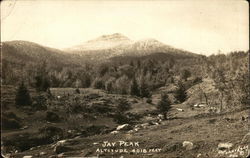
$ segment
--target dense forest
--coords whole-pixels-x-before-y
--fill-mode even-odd
[[[34,51],[38,51],[39,53],[34,52],[30,54],[14,54],[15,50],[11,49],[6,46],[6,50],[3,55],[2,68],[2,83],[8,85],[17,85],[22,82],[29,86],[35,88],[39,91],[45,91],[50,87],[66,87],[85,88],[92,87],[98,89],[103,89],[109,93],[120,94],[128,94],[137,96],[150,98],[153,92],[159,88],[170,85],[175,85],[180,88],[178,93],[183,93],[189,88],[207,78],[214,79],[215,86],[219,93],[218,102],[223,102],[229,106],[247,105],[249,85],[248,62],[249,51],[247,52],[240,51],[227,54],[223,54],[211,55],[207,57],[202,55],[182,55],[171,53],[155,53],[143,56],[118,56],[102,62],[79,62],[80,58],[70,57],[59,52],[52,52],[43,58],[35,56],[38,54],[43,55],[39,49],[34,49]],[[186,100],[179,99],[180,103]],[[48,57],[53,53],[57,55]],[[23,57],[28,60],[22,60]],[[19,55],[20,57],[14,56]]]

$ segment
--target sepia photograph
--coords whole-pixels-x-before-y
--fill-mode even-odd
[[[163,158],[245,158],[250,157],[249,96],[249,3],[244,0],[110,0],[1,0],[1,142],[1,155],[5,158]]]

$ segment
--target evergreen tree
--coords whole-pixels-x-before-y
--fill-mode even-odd
[[[171,108],[171,104],[169,99],[168,96],[169,95],[163,94],[161,95],[161,99],[158,104],[157,107],[160,112],[163,113],[163,114],[166,119],[166,114],[168,113]]]
[[[142,98],[145,97],[149,97],[150,95],[148,87],[143,78],[142,77],[140,88],[140,95]]]
[[[42,91],[46,92],[49,87],[50,87],[50,83],[48,73],[46,69],[47,66],[45,61],[43,61],[43,63],[38,67],[37,71],[37,75],[35,77],[35,86],[37,91]]]
[[[185,69],[183,70],[182,70],[180,75],[183,80],[184,78],[184,81],[187,81],[187,78],[191,76],[191,72]]]
[[[53,98],[53,96],[49,88],[47,90],[47,96],[49,99]]]
[[[141,66],[141,61],[139,60],[137,60],[137,68],[140,68]]]
[[[83,88],[89,88],[91,85],[91,78],[89,74],[85,74],[84,76],[83,83]]]
[[[16,105],[20,105],[23,106],[27,105],[31,105],[31,100],[29,92],[23,81],[22,81],[18,88],[16,95],[15,101]]]
[[[47,91],[47,90],[50,86],[50,82],[48,78],[42,75],[39,75],[35,77],[36,83],[35,82],[36,88],[36,90],[39,91]]]
[[[129,65],[133,67],[134,67],[134,65],[133,60],[132,62],[131,60]]]
[[[42,91],[47,91],[47,88],[48,90],[50,86],[50,82],[48,78],[46,77],[44,77],[42,85]]]
[[[175,96],[177,100],[181,103],[185,101],[187,97],[186,91],[182,83],[179,83],[178,87],[179,85],[179,87],[176,92]]]
[[[133,78],[132,83],[130,89],[130,93],[131,95],[140,96],[139,86],[138,85],[135,78]]]
[[[112,91],[113,87],[112,86],[112,82],[108,81],[110,82],[106,82],[105,85],[105,90],[109,92],[110,94]]]

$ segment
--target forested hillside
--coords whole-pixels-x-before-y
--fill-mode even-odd
[[[215,86],[220,93],[220,102],[227,101],[231,104],[238,104],[237,101],[246,102],[246,98],[249,85],[248,82],[248,52],[232,52],[226,55],[222,54],[216,55],[212,55],[208,57],[200,55],[186,54],[180,54],[173,52],[157,52],[143,56],[119,56],[113,57],[108,60],[101,62],[88,62],[79,56],[67,53],[54,49],[45,47],[32,43],[20,41],[15,41],[11,42],[3,43],[2,54],[3,58],[2,63],[2,80],[3,84],[12,85],[16,85],[22,81],[31,87],[36,88],[37,82],[46,82],[49,87],[65,87],[86,88],[91,87],[105,90],[110,93],[125,94],[134,94],[141,97],[150,97],[158,88],[171,85],[184,86],[184,91],[196,84],[202,81],[202,79],[209,78],[214,80]]]
[[[2,76],[1,99],[3,114],[2,118],[3,138],[3,153],[11,157],[20,157],[27,156],[38,157],[90,156],[98,156],[106,157],[123,155],[136,158],[140,156],[150,157],[153,155],[157,157],[228,157],[233,154],[243,157],[247,155],[247,145],[249,137],[248,129],[249,89],[249,52],[242,51],[206,56],[191,53],[177,49],[167,49],[163,51],[151,51],[160,49],[153,49],[149,51],[142,51],[108,56],[104,58],[95,60],[96,55],[102,52],[102,50],[95,51],[91,54],[76,54],[42,46],[34,43],[21,41],[2,42]],[[115,153],[109,152],[99,153],[97,149],[101,147],[101,143],[106,140],[117,142],[121,140],[132,141],[138,141],[142,144],[135,152],[125,153]],[[144,148],[147,152],[140,152],[140,148]],[[109,49],[105,49],[103,56],[107,53]],[[129,146],[127,149],[133,151]],[[137,52],[142,52],[138,56]]]

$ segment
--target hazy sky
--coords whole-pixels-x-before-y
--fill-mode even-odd
[[[98,37],[105,34],[121,33],[133,40],[137,40],[147,38],[154,38],[166,44],[197,53],[207,54],[217,53],[219,49],[223,53],[235,50],[249,50],[248,42],[249,40],[248,2],[241,0],[193,0],[185,1],[179,0],[151,1],[147,0],[133,1],[125,0],[115,1],[109,0],[105,1],[70,0],[59,0],[55,1],[49,0],[21,0],[14,2],[9,1],[1,2],[1,41],[20,40],[32,41],[46,46],[58,48],[65,48],[73,46]]]

